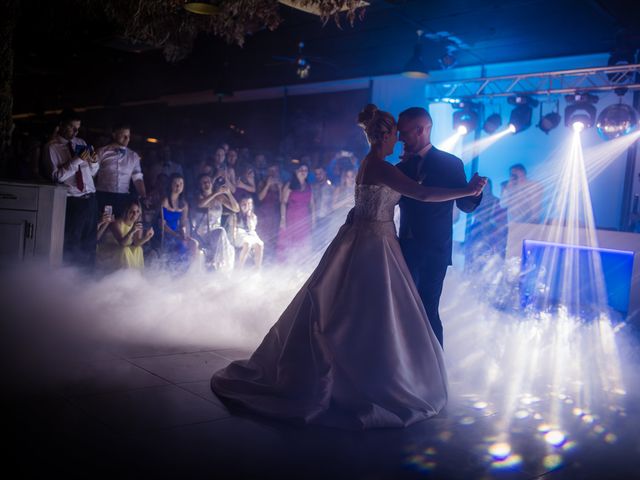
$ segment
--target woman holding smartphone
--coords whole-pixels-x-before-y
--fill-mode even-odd
[[[123,268],[144,269],[144,256],[142,246],[153,237],[154,231],[152,227],[144,231],[142,222],[140,221],[141,213],[141,205],[136,201],[131,201],[127,206],[122,217],[110,223],[98,240],[97,257],[97,267],[104,271],[113,271]]]

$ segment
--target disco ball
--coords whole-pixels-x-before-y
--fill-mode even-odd
[[[631,106],[621,103],[608,106],[602,111],[598,117],[596,125],[599,134],[606,139],[612,139],[629,133],[635,129],[638,124],[636,112]]]

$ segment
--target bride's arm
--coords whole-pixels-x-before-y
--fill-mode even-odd
[[[424,186],[416,182],[404,174],[399,169],[385,162],[379,165],[377,171],[378,182],[389,187],[405,196],[425,202],[441,202],[453,200],[468,196],[475,196],[480,194],[486,183],[486,178],[475,175],[466,187],[452,189],[437,187]]]

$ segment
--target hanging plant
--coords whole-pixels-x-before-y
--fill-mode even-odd
[[[121,35],[131,42],[145,44],[162,49],[167,62],[176,62],[188,56],[199,33],[212,34],[222,38],[227,42],[243,46],[246,36],[263,29],[275,30],[282,21],[279,8],[283,4],[319,15],[324,25],[332,18],[339,27],[341,17],[345,16],[352,25],[358,13],[362,16],[367,3],[360,0],[297,0],[293,1],[263,0],[212,0],[205,3],[207,15],[201,15],[188,11],[185,7],[189,2],[182,0],[141,0],[125,2],[120,0],[77,0],[94,10],[104,12],[121,30]]]

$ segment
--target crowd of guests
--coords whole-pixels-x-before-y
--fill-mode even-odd
[[[487,256],[499,255],[503,259],[506,251],[509,226],[516,223],[533,224],[540,224],[546,221],[544,209],[544,189],[542,184],[527,177],[527,170],[523,164],[515,164],[509,167],[509,179],[501,184],[501,193],[499,198],[494,194],[492,181],[488,179],[487,185],[484,190],[481,202],[473,213],[465,241],[467,259],[466,264],[470,270],[481,269]]]
[[[82,120],[72,111],[65,111],[51,139],[43,148],[43,163],[51,180],[67,187],[67,202],[64,247],[64,262],[106,272],[124,268],[141,269],[152,264],[162,267],[187,269],[196,264],[212,271],[229,272],[235,269],[252,268],[260,269],[264,262],[296,262],[326,247],[354,204],[355,177],[358,161],[350,152],[341,152],[326,165],[320,164],[309,165],[304,158],[290,158],[286,161],[270,162],[264,154],[248,155],[224,144],[186,166],[165,157],[162,162],[145,162],[129,147],[131,128],[126,124],[114,125],[111,142],[96,149],[77,136]]]
[[[261,268],[264,262],[296,262],[324,249],[333,237],[353,206],[358,159],[349,151],[340,151],[326,162],[311,162],[303,157],[271,160],[263,153],[252,154],[244,147],[241,151],[223,143],[195,160],[182,164],[169,157],[143,160],[129,145],[132,129],[126,124],[115,125],[105,146],[95,148],[77,136],[82,122],[74,111],[65,111],[48,143],[42,149],[42,168],[49,179],[67,187],[64,257],[66,263],[107,271],[123,268],[143,268],[152,264],[162,267],[187,269],[194,263],[213,271],[226,272],[246,268]],[[509,223],[538,223],[542,221],[544,187],[528,178],[524,165],[516,164],[509,168],[509,180],[502,183],[500,197],[494,195],[490,179],[479,206],[468,224],[465,246],[465,257],[472,259],[497,254],[504,257]]]

